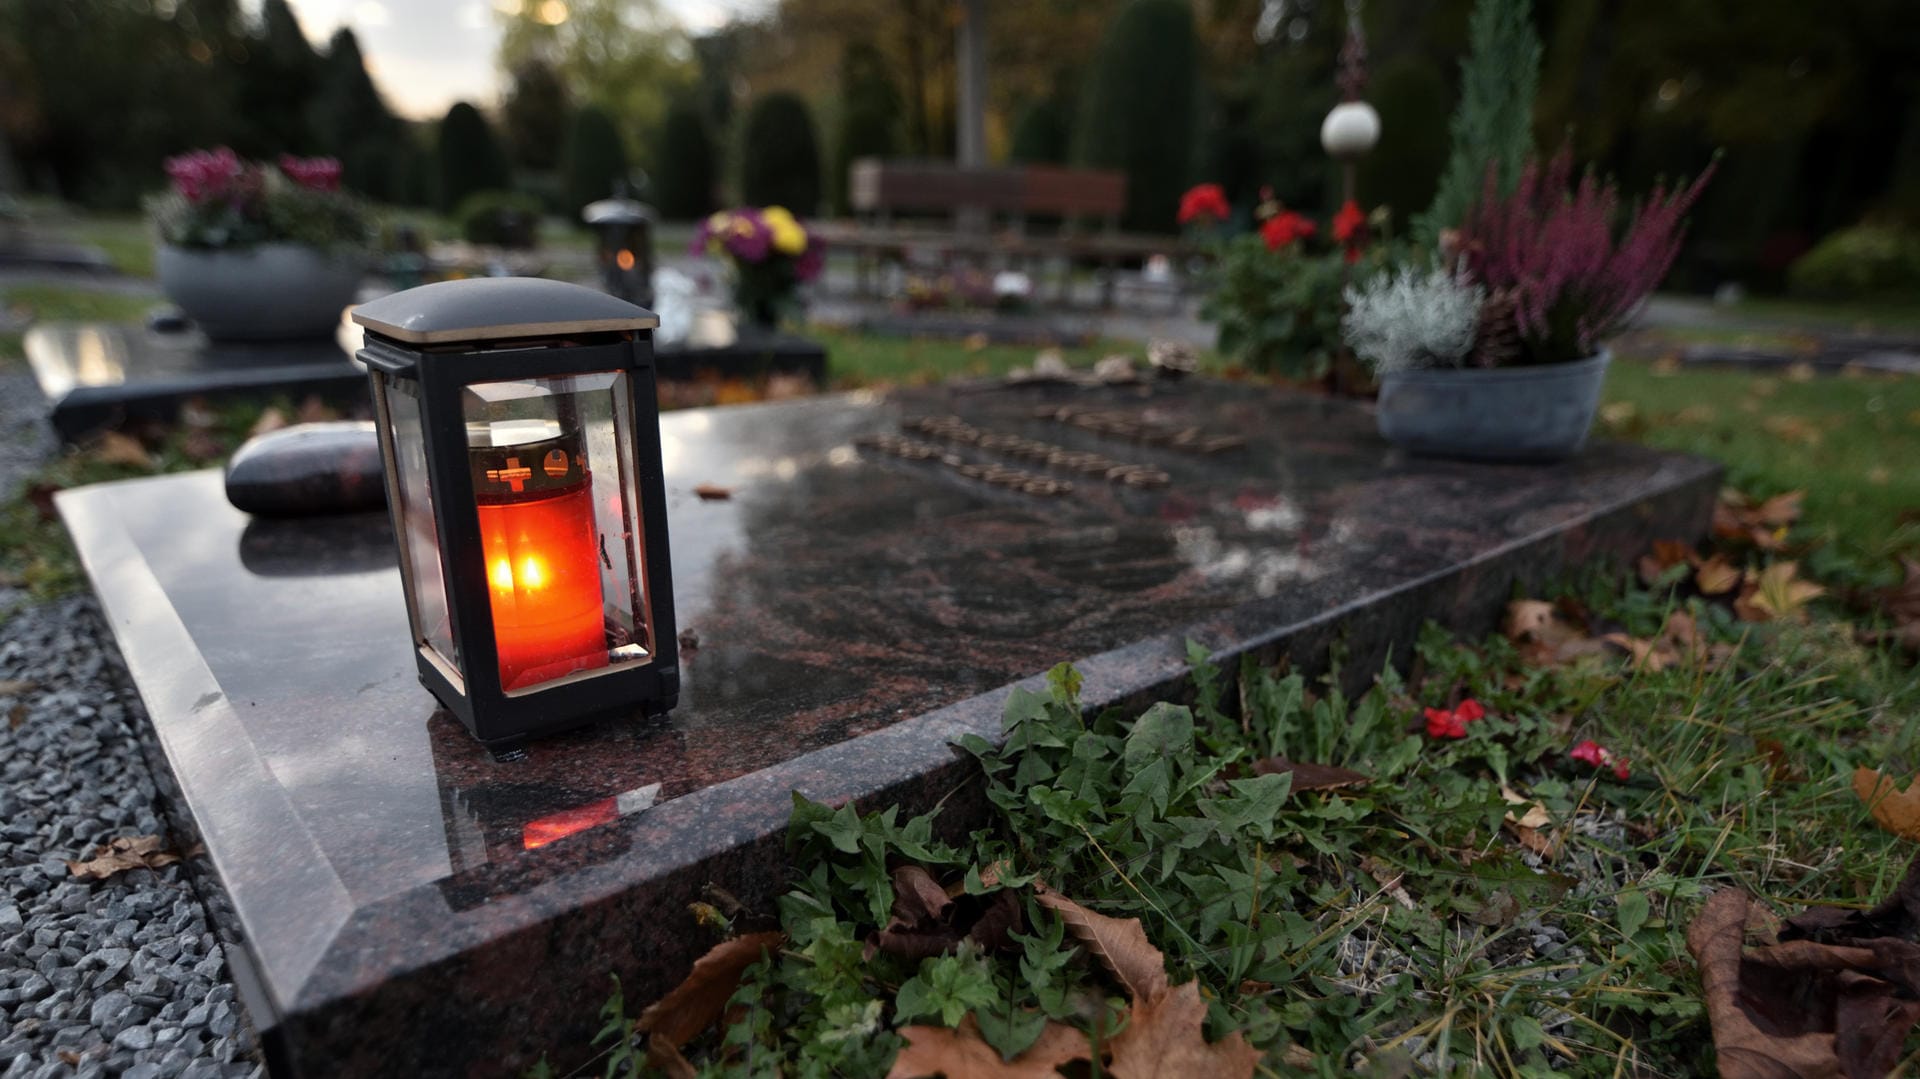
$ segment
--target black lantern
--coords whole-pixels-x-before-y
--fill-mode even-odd
[[[369,368],[393,522],[421,681],[478,739],[497,751],[613,712],[660,714],[675,705],[679,686],[651,331],[659,321],[648,311],[587,288],[536,278],[478,278],[425,285],[358,306],[352,317],[367,330],[359,358]]]
[[[654,215],[650,207],[633,199],[617,196],[588,204],[582,211],[582,220],[596,231],[598,239],[598,257],[604,287],[609,294],[651,308],[654,299],[652,281],[654,266],[651,231]]]

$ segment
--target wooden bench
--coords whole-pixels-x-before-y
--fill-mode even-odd
[[[1126,199],[1126,176],[1120,172],[1046,165],[969,169],[945,161],[862,158],[852,163],[849,172],[849,200],[857,218],[851,222],[822,222],[813,227],[826,242],[855,254],[857,288],[871,295],[875,266],[888,260],[905,264],[916,252],[932,252],[944,266],[959,261],[999,264],[1032,272],[1057,262],[1056,299],[1066,300],[1074,264],[1093,263],[1101,269],[1101,305],[1112,307],[1120,263],[1162,254],[1177,261],[1196,252],[1176,237],[1122,233],[1118,221]]]

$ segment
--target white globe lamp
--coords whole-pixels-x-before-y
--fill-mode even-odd
[[[1324,119],[1320,134],[1322,145],[1328,154],[1338,160],[1350,161],[1366,154],[1377,144],[1381,133],[1381,122],[1377,111],[1368,103],[1361,101],[1348,101],[1335,106]]]

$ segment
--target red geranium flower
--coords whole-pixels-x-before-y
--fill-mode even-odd
[[[1269,218],[1261,227],[1261,235],[1269,250],[1278,250],[1314,234],[1318,229],[1312,221],[1300,214],[1290,211],[1284,211]]]
[[[1483,718],[1486,714],[1484,709],[1475,699],[1467,698],[1451,709],[1429,708],[1424,709],[1427,735],[1432,738],[1458,739],[1466,737],[1468,724]]]
[[[1183,195],[1177,217],[1178,222],[1184,225],[1198,218],[1209,224],[1225,221],[1230,215],[1230,207],[1223,190],[1219,184],[1205,183],[1194,186]]]
[[[1573,759],[1587,763],[1597,768],[1609,768],[1621,781],[1630,777],[1629,761],[1612,753],[1609,749],[1592,740],[1585,740],[1577,744],[1569,753]]]
[[[1332,233],[1336,241],[1342,244],[1351,244],[1361,237],[1366,223],[1366,217],[1354,200],[1349,199],[1342,206],[1332,220]]]

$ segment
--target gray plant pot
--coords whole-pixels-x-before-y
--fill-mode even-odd
[[[1585,444],[1599,404],[1611,353],[1604,349],[1593,357],[1571,363],[1496,369],[1424,369],[1382,376],[1376,412],[1379,431],[1387,440],[1416,454],[1497,461],[1556,461],[1577,453]]]
[[[163,292],[209,336],[216,339],[282,339],[330,336],[335,331],[344,307],[353,301],[364,270],[365,252],[350,249],[328,254],[303,245],[272,243],[244,249],[206,251],[159,245],[155,265]]]

